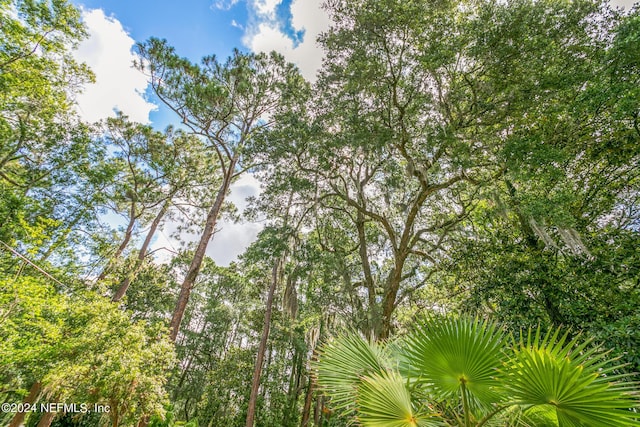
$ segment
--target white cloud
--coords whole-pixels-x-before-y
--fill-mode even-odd
[[[225,219],[219,219],[217,224],[215,233],[208,245],[206,253],[219,265],[228,266],[230,262],[235,261],[256,238],[258,233],[262,230],[263,224],[251,222],[235,222]],[[183,243],[198,243],[200,234],[180,232],[178,230],[179,223],[170,221],[164,225],[163,230],[158,233],[150,249],[156,251],[156,261],[161,262],[168,262],[173,252],[182,245],[172,235],[178,232]],[[259,181],[249,174],[245,174],[238,181],[231,185],[230,193],[227,199],[237,207],[239,214],[248,206],[247,198],[258,196],[261,190]]]
[[[230,186],[230,193],[227,200],[233,203],[237,208],[239,213],[242,213],[248,206],[247,198],[256,197],[261,193],[261,182],[255,178],[255,176],[248,173],[245,173],[235,182]]]
[[[255,52],[267,52],[273,50],[275,50],[283,54],[288,59],[292,55],[294,48],[294,42],[281,31],[277,26],[277,24],[267,23],[260,23],[256,29],[256,33],[244,39],[250,49]]]
[[[328,28],[330,22],[326,13],[321,7],[322,0],[294,0],[291,5],[292,25],[295,31],[304,31],[303,41],[297,45],[282,30],[283,23],[276,20],[275,12],[280,0],[258,0],[253,3],[255,16],[252,25],[248,26],[243,42],[250,49],[255,52],[267,52],[275,50],[282,54],[287,60],[297,65],[305,77],[311,81],[315,80],[317,72],[321,65],[323,56],[322,50],[316,42],[318,35]]]
[[[236,261],[238,256],[244,252],[248,246],[256,240],[258,234],[264,227],[260,224],[251,222],[243,223],[232,223],[222,220],[217,231],[211,241],[207,250],[207,255],[214,259],[217,265],[228,266],[231,262]]]
[[[277,6],[281,3],[281,0],[255,0],[254,5],[255,9],[259,16],[265,17],[271,19],[275,19],[276,10]]]
[[[82,94],[78,95],[77,100],[81,117],[87,121],[92,122],[115,116],[114,110],[122,111],[135,121],[149,123],[149,113],[158,107],[144,99],[144,93],[148,84],[146,76],[131,66],[136,57],[132,50],[135,41],[126,33],[119,21],[112,17],[107,17],[101,9],[83,11],[82,16],[90,35],[88,39],[82,42],[74,53],[75,59],[81,62],[85,62],[93,71],[96,77],[96,83],[87,85]]]
[[[294,0],[291,5],[292,23],[296,30],[304,30],[314,36],[314,43],[317,36],[329,27],[330,21],[326,11],[322,9],[320,1],[316,0]]]
[[[231,262],[237,259],[238,255],[242,254],[249,245],[256,239],[257,235],[263,228],[262,224],[251,222],[240,222],[236,223],[228,220],[223,219],[218,222],[217,230],[207,249],[207,254],[215,260],[218,265],[226,266]],[[227,200],[233,203],[237,208],[239,213],[242,213],[248,204],[246,198],[258,196],[260,192],[260,182],[255,177],[249,174],[245,174],[237,181],[231,185],[230,192]]]
[[[626,9],[629,10],[633,7],[634,3],[638,0],[611,0],[610,4],[613,6],[618,6]]]
[[[213,8],[221,10],[228,10],[232,8],[235,4],[237,4],[239,0],[217,0],[213,2],[212,7]]]
[[[321,8],[322,0],[294,0],[291,4],[292,25],[295,31],[304,31],[304,40],[296,46],[293,40],[282,31],[283,23],[276,20],[275,11],[281,0],[254,0],[248,4],[253,10],[254,15],[252,24],[247,26],[243,42],[248,48],[255,52],[267,52],[275,50],[284,55],[287,60],[297,65],[307,80],[314,81],[316,77],[316,73],[322,65],[323,53],[316,41],[320,33],[328,29],[330,20],[326,12]],[[622,7],[629,10],[637,0],[610,0],[612,5]]]

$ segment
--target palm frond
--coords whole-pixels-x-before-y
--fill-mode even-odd
[[[508,372],[506,386],[512,397],[514,403],[522,406],[529,418],[547,422],[560,426],[640,426],[637,413],[633,412],[630,408],[638,408],[638,402],[632,391],[638,385],[615,372],[621,367],[610,365],[611,360],[606,352],[601,352],[588,340],[582,341],[579,336],[569,340],[567,333],[561,335],[559,329],[547,333],[543,336],[538,328],[533,334],[530,330],[526,339],[521,335],[519,342],[514,345],[514,358],[507,367]]]
[[[503,363],[504,357],[502,349],[504,345],[504,335],[494,323],[470,318],[434,317],[428,319],[404,340],[406,348],[408,366],[401,366],[401,372],[416,381],[432,388],[435,393],[443,398],[460,397],[463,391],[468,394],[473,407],[487,409],[493,404],[500,401],[500,388],[496,387],[499,370]]]
[[[365,427],[402,427],[435,426],[442,425],[433,415],[417,414],[414,409],[410,393],[403,378],[396,371],[388,371],[378,374],[373,374],[364,378],[358,390],[357,408],[359,422]]]
[[[318,379],[318,384],[320,389],[327,392],[331,397],[331,406],[338,411],[348,412],[354,410],[358,387],[360,386],[365,376],[373,374],[380,374],[386,371],[391,365],[388,354],[382,346],[365,340],[355,332],[351,332],[340,335],[319,347],[319,359],[314,368]]]
[[[579,335],[571,339],[569,333],[556,329],[543,334],[539,328],[520,335],[519,339],[511,340],[493,323],[472,318],[430,317],[420,324],[410,334],[392,343],[380,344],[368,342],[356,333],[346,333],[321,346],[319,360],[314,366],[320,387],[331,396],[331,404],[336,410],[354,415],[362,427],[412,427],[442,425],[475,425],[484,427],[509,425],[525,427],[569,427],[640,426],[638,414],[640,407],[637,396],[638,383],[630,380],[610,356]]]

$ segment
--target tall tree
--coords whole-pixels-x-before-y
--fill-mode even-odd
[[[87,130],[72,113],[72,97],[82,83],[92,79],[88,69],[71,59],[70,48],[86,35],[78,10],[64,0],[40,1],[3,0],[0,4],[0,38],[3,42],[0,46],[0,109],[0,220],[3,224],[0,239],[10,242],[25,237],[20,224],[21,219],[32,225],[41,222],[61,220],[59,214],[66,202],[62,189],[72,178],[88,152]]]
[[[462,76],[470,71],[457,54],[466,45],[458,24],[460,11],[450,3],[363,2],[332,2],[329,9],[335,24],[322,40],[327,56],[306,123],[293,123],[295,143],[289,143],[292,133],[284,131],[281,143],[272,146],[273,160],[280,158],[298,168],[293,178],[307,183],[302,187],[317,201],[318,216],[343,218],[337,225],[350,240],[348,246],[355,249],[360,270],[353,282],[364,291],[363,306],[367,313],[366,329],[371,336],[388,338],[393,322],[393,313],[404,293],[421,286],[437,263],[450,232],[472,209],[474,191],[501,172],[495,161],[496,136],[487,132],[480,110],[465,109],[456,101],[466,89]],[[322,235],[326,230],[321,221],[317,228]]]
[[[497,2],[375,2],[365,1],[329,2],[328,8],[335,24],[321,39],[328,55],[307,115],[292,118],[263,148],[274,164],[290,165],[280,180],[294,183],[317,204],[319,235],[336,236],[326,224],[343,231],[327,248],[355,255],[358,268],[352,280],[368,318],[364,328],[373,336],[387,337],[392,328],[395,308],[428,282],[454,243],[470,235],[472,225],[465,221],[485,196],[506,181],[517,181],[517,197],[526,196],[530,201],[546,199],[548,204],[527,203],[527,209],[541,210],[553,206],[546,214],[567,229],[566,215],[560,206],[567,206],[576,180],[558,180],[559,174],[581,176],[586,154],[614,128],[633,139],[633,135],[608,119],[617,108],[601,110],[613,98],[593,96],[606,84],[607,50],[618,15],[599,2],[583,1],[567,4],[529,1]],[[621,169],[598,162],[597,173],[613,173]],[[534,217],[530,211],[523,213],[526,228]],[[583,108],[588,101],[596,108]],[[632,114],[623,119],[634,123]],[[523,186],[535,191],[521,191]]]
[[[510,39],[486,38],[496,49],[493,75],[507,83],[520,85],[537,98],[507,140],[501,155],[506,165],[505,176],[483,195],[482,207],[467,223],[469,233],[451,250],[445,279],[451,292],[462,298],[462,308],[479,313],[489,312],[516,328],[539,324],[566,324],[599,336],[622,351],[634,371],[640,360],[635,350],[637,317],[639,260],[633,248],[638,243],[638,192],[640,155],[637,123],[640,73],[633,61],[629,43],[638,36],[638,10],[632,10],[625,17],[596,2],[579,2],[568,6],[552,5],[559,10],[549,18],[546,11],[526,3],[503,6],[499,16],[521,16],[520,26],[499,25],[501,32],[513,35]],[[539,46],[545,57],[522,55],[509,58],[506,43],[511,39],[517,52],[531,52],[535,39],[519,36],[540,33],[546,26],[539,25],[543,15],[550,21],[557,19],[566,23],[550,34],[566,41]],[[542,94],[535,93],[537,86],[545,87]],[[497,8],[485,12],[497,16]],[[499,73],[506,62],[508,71]],[[529,83],[522,78],[529,73]]]
[[[237,51],[223,64],[217,61],[215,57],[205,57],[199,66],[177,56],[172,48],[163,41],[151,38],[147,43],[139,45],[139,51],[144,61],[138,66],[149,73],[152,86],[158,97],[177,113],[185,125],[195,134],[205,138],[212,155],[218,160],[221,183],[207,215],[204,227],[189,269],[183,281],[170,326],[172,340],[176,339],[192,287],[198,275],[209,242],[212,236],[226,197],[233,181],[252,166],[252,159],[244,155],[244,147],[257,131],[271,124],[271,115],[286,102],[289,97],[294,96],[295,89],[304,82],[295,68],[278,55],[245,55]]]
[[[208,188],[218,182],[211,160],[200,155],[204,147],[200,139],[183,131],[169,127],[163,132],[154,131],[150,126],[131,122],[120,112],[117,117],[107,119],[98,139],[106,152],[103,168],[110,171],[109,181],[101,191],[101,204],[113,213],[122,216],[125,221],[123,236],[107,257],[107,263],[96,280],[103,280],[127,253],[132,253],[131,244],[144,225],[148,227],[141,246],[125,277],[114,277],[119,283],[113,297],[114,302],[122,299],[136,274],[142,266],[148,254],[151,242],[159,226],[168,217],[188,223],[190,219],[184,218],[183,211],[196,210],[208,193]]]
[[[126,116],[120,114],[115,118],[110,118],[106,120],[104,136],[105,144],[114,153],[110,160],[115,174],[109,188],[106,192],[111,193],[104,199],[110,210],[124,217],[125,221],[124,233],[121,241],[115,249],[107,264],[98,277],[98,281],[103,280],[109,271],[112,263],[120,258],[131,241],[135,230],[150,215],[150,211],[167,212],[163,207],[166,200],[171,199],[172,195],[165,195],[162,186],[164,182],[164,171],[156,169],[148,159],[151,155],[149,147],[157,148],[164,137],[161,133],[154,131],[151,127],[129,122]]]

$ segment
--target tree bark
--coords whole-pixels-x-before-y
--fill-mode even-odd
[[[315,341],[312,348],[311,362],[309,366],[309,379],[307,391],[305,397],[305,402],[303,408],[303,412],[301,422],[301,427],[308,427],[311,415],[311,406],[313,402],[313,396],[316,389],[316,379],[314,374],[312,370],[312,366],[317,362],[318,358],[317,342],[320,340],[323,335],[323,322],[320,325],[318,340]]]
[[[379,333],[377,337],[378,340],[385,340],[389,338],[391,331],[391,325],[393,313],[396,307],[396,300],[402,278],[402,269],[404,265],[405,259],[401,258],[402,259],[396,259],[396,264],[394,268],[390,273],[387,280],[386,292],[384,297],[382,311],[382,322]]]
[[[171,205],[171,200],[167,199],[153,221],[140,250],[135,264],[131,272],[120,285],[113,297],[111,301],[115,302],[120,301],[126,293],[131,282],[140,269],[145,258],[152,239],[161,221]]]
[[[270,368],[271,370],[271,366],[273,355],[273,343],[269,343],[268,347],[266,348],[264,353],[267,355],[266,363],[263,363],[262,367],[262,371],[264,374],[266,380],[268,381],[270,377],[271,373]],[[268,388],[262,387],[262,392],[260,396],[265,402],[269,401],[273,404],[273,401],[268,400],[267,397]]]
[[[23,399],[23,403],[31,405],[34,405],[40,393],[41,389],[41,382],[35,382],[31,387],[27,396]],[[17,412],[14,416],[9,425],[9,427],[18,427],[22,425],[24,421],[26,414],[25,412]]]
[[[313,398],[314,387],[313,376],[309,374],[309,378],[307,390],[305,397],[305,399],[300,427],[308,427],[310,419],[311,407],[312,402]]]
[[[170,338],[175,343],[179,330],[189,298],[191,290],[199,273],[209,242],[215,230],[215,226],[225,198],[230,186],[237,160],[237,154],[235,155],[225,173],[222,185],[219,190],[214,203],[208,214],[204,230],[189,268],[181,287],[181,289],[170,324]]]
[[[359,250],[359,254],[364,274],[365,284],[368,295],[368,324],[367,338],[375,337],[380,328],[379,310],[376,301],[376,296],[375,283],[373,277],[369,260],[369,256],[367,248],[367,243],[365,231],[365,219],[363,213],[358,209],[356,222],[356,226],[358,234]]]
[[[297,415],[295,410],[301,389],[300,385],[302,373],[303,358],[303,353],[299,351],[295,343],[295,337],[292,341],[294,346],[291,371],[289,376],[288,393],[288,400],[286,408],[283,415],[282,425],[290,425],[289,420],[292,420]]]
[[[323,418],[323,413],[325,409],[324,404],[324,398],[321,394],[316,400],[316,404],[314,410],[314,426],[320,426],[321,420]]]
[[[49,427],[57,414],[54,412],[46,412],[42,417],[37,425],[37,427]]]
[[[266,346],[270,330],[270,322],[273,303],[273,299],[278,279],[279,262],[276,259],[272,271],[272,281],[268,293],[266,304],[266,308],[262,335],[259,347],[253,376],[251,392],[248,407],[246,422],[246,427],[253,427],[260,381],[260,379]]]
[[[137,218],[135,206],[135,201],[131,200],[131,206],[129,216],[129,221],[125,233],[123,240],[112,257],[109,262],[105,267],[97,278],[97,282],[104,280],[112,265],[114,260],[118,259],[121,255],[128,244],[130,240],[133,233],[133,229]]]

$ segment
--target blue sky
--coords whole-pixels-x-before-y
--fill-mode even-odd
[[[238,2],[228,7],[217,7],[208,0],[191,0],[183,2],[172,0],[76,0],[75,4],[87,11],[98,9],[103,11],[105,16],[118,21],[124,31],[136,42],[143,42],[152,37],[167,39],[168,43],[175,48],[178,54],[198,63],[203,56],[214,54],[220,59],[224,59],[231,54],[233,47],[246,50],[242,44],[243,30],[238,22],[248,22],[249,16],[246,3]],[[146,90],[147,99],[157,105],[157,108],[149,113],[149,119],[155,127],[162,129],[176,121],[174,114],[158,101],[151,91]]]
[[[247,23],[249,18],[248,3],[238,2],[227,8],[223,5],[216,7],[211,0],[189,0],[185,1],[161,0],[74,0],[75,4],[86,9],[102,9],[107,16],[111,16],[118,20],[133,39],[139,43],[153,36],[167,39],[170,45],[174,46],[180,55],[195,61],[206,55],[215,54],[221,57],[227,57],[234,47],[246,49],[242,44],[243,30],[238,23]]]
[[[157,128],[162,129],[176,120],[149,91],[142,75],[130,66],[135,58],[132,48],[136,42],[143,42],[152,37],[166,39],[179,55],[198,63],[203,56],[215,55],[223,62],[235,48],[245,51],[279,51],[290,61],[297,64],[307,79],[313,80],[322,58],[322,53],[315,41],[318,34],[327,28],[328,20],[320,7],[321,0],[189,0],[180,2],[172,0],[72,0],[83,12],[83,16],[91,37],[80,45],[77,58],[90,66],[96,74],[98,83],[86,90],[79,100],[81,110],[89,121],[96,121],[112,114],[114,109],[120,109],[137,121],[150,122]]]
[[[321,6],[322,0],[72,0],[76,6],[81,7],[91,38],[80,47],[77,58],[90,66],[97,75],[98,83],[85,91],[85,95],[80,98],[81,110],[89,121],[96,121],[112,114],[116,107],[138,121],[149,122],[161,129],[175,120],[158,102],[148,90],[144,77],[130,66],[135,57],[131,50],[135,43],[145,41],[150,37],[165,38],[178,54],[198,63],[203,56],[215,54],[222,62],[235,48],[255,52],[276,50],[298,66],[305,77],[312,81],[324,55],[315,42],[317,36],[328,27],[328,19]],[[611,0],[614,5],[630,7],[634,0]]]
[[[160,131],[170,124],[179,124],[179,119],[158,101],[149,88],[146,77],[132,66],[135,56],[135,43],[145,41],[150,37],[164,38],[176,49],[177,54],[198,63],[203,56],[215,55],[223,62],[235,47],[246,52],[279,51],[291,62],[297,64],[305,77],[312,81],[321,63],[322,53],[315,41],[318,34],[328,27],[328,19],[320,7],[321,0],[137,0],[72,0],[80,9],[90,37],[75,50],[76,59],[89,65],[96,77],[96,83],[85,87],[83,93],[77,96],[79,114],[87,121],[94,122],[114,116],[116,110],[122,111],[135,121],[151,124]],[[238,223],[222,220],[207,252],[218,264],[225,265],[236,258],[255,238],[263,225],[256,223]],[[246,197],[259,195],[259,182],[247,174],[232,185],[229,198],[241,212],[246,205]],[[163,247],[175,250],[181,245],[170,236],[176,232],[178,224],[168,223],[163,226],[153,244],[154,251]],[[193,241],[198,237],[181,234],[182,240]]]

